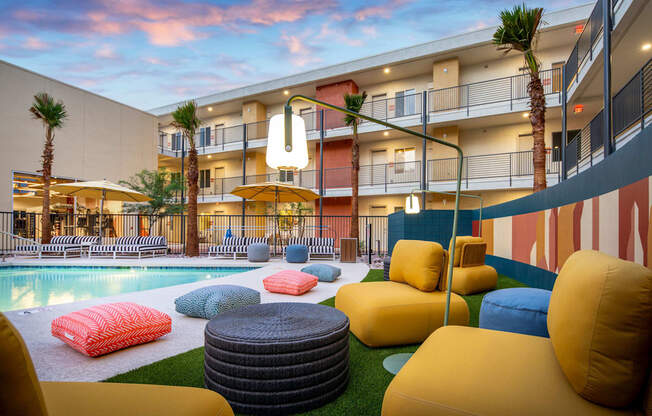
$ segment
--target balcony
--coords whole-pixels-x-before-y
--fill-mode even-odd
[[[652,122],[652,60],[649,60],[613,97],[612,101],[613,115],[612,119],[613,127],[613,134],[611,138],[612,148],[616,150],[625,144],[646,126]],[[575,137],[570,138],[566,147],[565,164],[566,173],[569,177],[579,173],[604,159],[604,141],[603,114],[601,109],[587,125],[583,127]]]
[[[429,124],[529,110],[529,97],[527,91],[529,75],[521,74],[514,76],[506,77],[452,87],[366,102],[360,113],[404,127],[415,127],[423,124],[424,100],[426,102]],[[266,143],[268,124],[268,120],[227,127],[221,126],[205,127],[203,132],[197,132],[195,139],[199,154],[208,154],[226,151],[241,150],[244,142],[248,148],[264,147]],[[300,114],[305,119],[308,140],[319,140],[323,125],[325,137],[337,137],[351,134],[351,129],[345,125],[343,114],[332,110],[325,110],[322,123],[321,110]],[[551,69],[540,72],[548,107],[560,105],[561,77],[561,69]],[[161,132],[158,143],[159,153],[173,157],[180,157],[182,150],[180,133],[170,134]],[[358,129],[362,133],[383,130],[387,128],[371,122],[363,121]],[[186,152],[188,148],[187,142],[185,146]]]
[[[532,186],[533,167],[532,163],[533,151],[517,152],[469,156],[464,158],[463,165],[462,187],[466,190],[484,190],[528,188]],[[405,194],[421,187],[421,161],[360,166],[359,173],[359,195]],[[456,158],[427,160],[427,185],[429,189],[442,190],[454,190],[458,162]],[[305,170],[296,172],[281,172],[246,176],[246,183],[251,184],[269,181],[276,181],[305,187],[319,191],[319,170]],[[244,182],[242,176],[231,177],[211,179],[212,186],[200,188],[199,202],[234,202],[242,200],[229,193]],[[324,197],[351,196],[351,167],[344,168],[328,168],[324,170]],[[561,172],[560,168],[561,162],[559,149],[553,149],[546,158],[548,180],[551,185],[559,182]]]

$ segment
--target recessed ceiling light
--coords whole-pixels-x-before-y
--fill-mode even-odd
[[[210,159],[212,158],[212,155],[208,155],[207,158]]]
[[[289,90],[285,90],[283,91],[284,95],[289,95]]]
[[[391,68],[387,67],[385,68],[384,68],[383,72],[386,74],[390,73],[390,69]]]
[[[386,130],[383,134],[384,136],[388,136],[389,134],[388,130],[387,132]]]
[[[528,112],[524,112],[522,115],[523,118],[527,118],[529,117],[529,113]]]
[[[207,109],[210,113],[211,112],[213,111],[213,108],[209,106]]]
[[[652,45],[651,43],[647,43],[643,45],[641,49],[644,51],[648,51],[648,50],[652,49]]]

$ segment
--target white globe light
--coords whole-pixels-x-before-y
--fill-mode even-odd
[[[420,211],[419,199],[416,195],[412,194],[411,194],[407,196],[406,200],[405,213],[408,214],[418,214]]]
[[[270,120],[269,127],[266,160],[267,165],[273,169],[290,170],[296,170],[305,168],[309,164],[308,149],[306,135],[305,122],[302,117],[292,114],[292,144],[290,150],[286,149],[285,136],[285,118],[284,114],[274,115]]]

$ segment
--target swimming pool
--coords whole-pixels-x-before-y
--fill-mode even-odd
[[[218,278],[255,269],[255,267],[214,267],[206,268],[184,267],[106,267],[40,266],[9,266],[0,268],[0,311],[23,309],[79,301],[99,297],[111,296],[123,293],[147,290]]]

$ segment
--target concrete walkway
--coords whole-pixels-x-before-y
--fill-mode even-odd
[[[241,261],[201,258],[156,258],[142,260],[132,259],[69,259],[65,261],[54,259],[12,259],[0,266],[6,265],[149,266],[183,266],[206,267],[263,266],[258,269],[212,280],[198,282],[83,301],[31,309],[24,311],[11,311],[5,313],[23,336],[34,362],[39,379],[43,381],[98,381],[163,359],[202,346],[204,342],[203,333],[207,320],[183,316],[174,310],[174,298],[197,288],[218,284],[234,284],[249,287],[259,291],[262,303],[277,302],[302,302],[317,303],[334,296],[341,285],[362,280],[368,272],[368,266],[362,262],[353,264],[324,261],[317,262],[334,264],[342,269],[342,276],[336,282],[330,283],[321,282],[308,293],[298,297],[287,295],[269,293],[263,288],[262,279],[278,271],[286,269],[299,269],[307,264],[290,264],[280,260],[273,260],[268,263],[252,263]],[[172,316],[172,332],[158,340],[147,344],[132,347],[100,357],[92,358],[82,355],[51,335],[50,324],[54,318],[89,306],[119,301],[126,301],[147,305]]]

